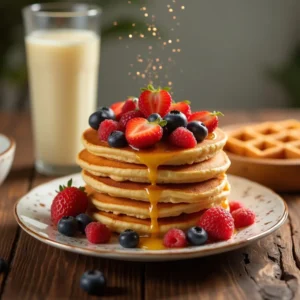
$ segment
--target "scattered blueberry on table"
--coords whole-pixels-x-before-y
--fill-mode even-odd
[[[101,272],[97,270],[90,270],[92,271],[88,271],[83,274],[80,280],[80,287],[89,294],[92,295],[103,295],[106,285],[106,280],[102,272]]]

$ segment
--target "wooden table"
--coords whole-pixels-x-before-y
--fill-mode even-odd
[[[0,188],[0,256],[8,261],[10,269],[7,275],[0,275],[0,299],[85,299],[89,297],[79,287],[79,280],[82,273],[90,269],[99,269],[103,271],[108,281],[109,288],[106,296],[100,299],[149,299],[276,299],[300,299],[300,240],[299,236],[300,220],[300,194],[286,194],[282,195],[288,204],[290,212],[288,221],[275,233],[245,248],[227,253],[199,259],[161,263],[143,263],[119,261],[88,257],[67,252],[50,247],[34,239],[20,229],[13,216],[14,202],[32,188],[53,178],[42,176],[36,173],[33,167],[33,154],[32,139],[29,114],[23,113],[0,113],[0,131],[14,137],[17,142],[17,150],[13,168],[9,176]],[[272,111],[228,112],[222,120],[222,125],[243,122],[282,119],[292,117],[300,119],[300,111]]]

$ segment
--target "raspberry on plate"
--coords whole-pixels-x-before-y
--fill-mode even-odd
[[[254,212],[250,209],[246,208],[240,208],[232,212],[232,216],[234,220],[235,227],[238,228],[249,226],[255,223],[255,221],[256,217]]]
[[[170,135],[169,138],[169,142],[173,145],[182,148],[194,148],[197,144],[197,142],[192,132],[187,129],[183,127],[179,127],[173,131]]]
[[[86,236],[89,242],[96,244],[106,243],[110,240],[111,234],[111,232],[109,228],[105,225],[98,222],[92,222],[88,224],[85,229]]]
[[[72,179],[70,179],[67,184],[67,186],[60,186],[58,194],[55,197],[52,203],[51,208],[51,218],[54,224],[56,225],[62,217],[68,217],[70,216],[75,217],[80,214],[86,212],[88,205],[88,199],[87,195],[84,191],[83,187],[78,188],[76,187],[72,187]]]
[[[234,230],[234,220],[230,213],[226,210],[220,207],[214,207],[207,210],[201,217],[197,224],[199,226],[203,228],[208,234],[209,239],[216,241],[226,240],[230,239],[233,234]]]
[[[115,120],[111,120],[107,119],[109,120],[104,120],[100,125],[98,131],[98,135],[99,139],[103,141],[107,141],[109,136],[112,132],[117,130],[119,129],[119,125],[118,122],[114,121]]]
[[[241,202],[237,201],[230,201],[229,203],[230,209],[230,213],[231,213],[236,210],[240,208],[243,208],[244,206]]]
[[[185,233],[181,230],[176,228],[171,228],[173,229],[169,229],[168,231],[164,236],[163,240],[163,244],[165,247],[172,248],[181,248],[186,246],[187,245],[187,241]]]

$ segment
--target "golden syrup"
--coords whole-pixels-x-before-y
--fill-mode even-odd
[[[229,201],[225,200],[221,202],[220,206],[225,209],[227,210],[229,207],[228,202]]]
[[[158,238],[159,232],[158,209],[157,205],[161,194],[162,190],[158,189],[156,185],[157,181],[157,171],[158,167],[164,163],[175,154],[171,152],[137,152],[136,155],[140,162],[145,165],[148,169],[148,177],[151,184],[145,188],[148,196],[149,203],[150,203],[149,207],[150,219],[151,223],[150,227],[151,237],[143,238],[141,244],[140,242],[140,247],[144,249],[158,250],[162,249],[162,240]]]
[[[211,133],[209,133],[207,137],[205,138],[209,140],[214,140],[216,138],[216,134],[213,132]]]

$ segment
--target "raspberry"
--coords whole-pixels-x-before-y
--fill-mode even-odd
[[[187,129],[183,127],[179,127],[173,131],[170,135],[169,138],[169,142],[173,145],[183,148],[194,148],[197,144],[197,142],[192,132]]]
[[[141,111],[137,110],[133,111],[130,111],[122,115],[120,119],[119,124],[120,130],[124,131],[126,128],[126,126],[129,121],[130,120],[134,118],[143,117],[143,115]]]
[[[70,180],[67,186],[60,186],[59,188],[60,190],[56,196],[53,200],[51,207],[51,218],[54,224],[56,225],[62,217],[74,216],[73,217],[86,212],[88,205],[88,199],[87,194],[83,190],[83,188],[72,187],[72,180]]]
[[[107,226],[98,222],[92,222],[87,225],[85,230],[86,236],[89,242],[96,244],[106,243],[110,240],[111,234],[111,232]]]
[[[197,224],[199,226],[203,228],[208,234],[209,239],[215,241],[222,240],[226,240],[230,239],[233,234],[234,230],[234,222],[233,218],[229,212],[224,209],[220,207],[214,207],[207,210],[201,217]]]
[[[131,99],[126,100],[126,101],[123,107],[122,108],[122,115],[130,111],[133,111],[137,109],[137,99],[135,98]]]
[[[111,133],[112,132],[119,129],[119,123],[113,120],[107,119],[102,122],[101,123],[98,130],[98,135],[99,139],[103,141],[107,141],[108,138]]]
[[[236,210],[240,208],[243,208],[244,206],[241,202],[237,201],[230,201],[229,203],[230,209],[230,213],[231,213]]]
[[[247,208],[240,208],[232,212],[232,216],[234,220],[235,227],[238,228],[239,228],[251,225],[255,223],[255,217],[256,219],[255,213],[251,210]]]
[[[169,230],[168,231],[164,236],[163,240],[163,244],[165,247],[172,248],[181,248],[186,246],[187,244],[187,242],[185,234],[182,230],[174,228],[173,228]]]

